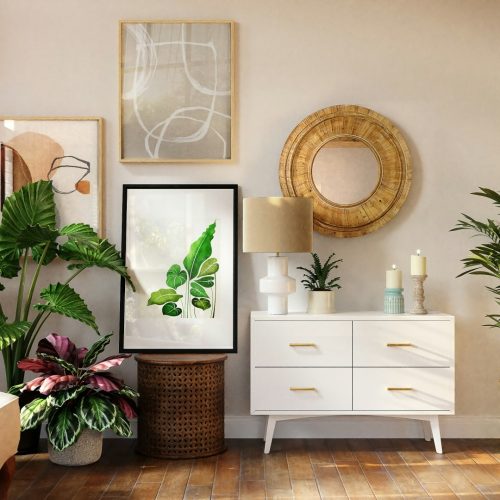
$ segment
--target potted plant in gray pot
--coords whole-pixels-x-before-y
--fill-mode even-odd
[[[300,266],[296,268],[304,271],[304,278],[300,281],[309,292],[307,312],[311,314],[327,314],[335,312],[335,293],[334,289],[340,289],[341,287],[338,282],[340,277],[330,277],[330,273],[337,268],[342,259],[332,260],[335,256],[333,252],[327,259],[323,265],[317,253],[311,253],[313,260],[310,269]]]
[[[102,450],[102,434],[106,429],[110,429],[120,436],[128,437],[132,435],[129,420],[138,416],[134,399],[139,394],[106,370],[119,365],[131,354],[119,354],[97,361],[98,357],[110,342],[111,334],[101,338],[89,348],[77,348],[68,337],[52,334],[39,341],[35,358],[27,358],[18,362],[19,369],[36,373],[37,377],[19,387],[20,391],[39,391],[39,396],[21,409],[21,425],[24,430],[34,428],[46,420],[50,460],[56,464],[73,466],[90,464],[99,460]]]
[[[50,181],[38,181],[25,186],[5,199],[0,226],[0,277],[4,278],[0,284],[0,290],[15,296],[15,306],[12,311],[8,311],[4,300],[0,305],[0,350],[3,356],[8,392],[14,392],[24,379],[24,373],[18,366],[18,361],[28,356],[36,338],[41,332],[48,318],[54,313],[77,320],[92,328],[98,333],[98,327],[94,316],[84,300],[73,287],[73,281],[88,268],[95,267],[104,268],[119,274],[133,287],[125,265],[118,251],[108,240],[100,238],[90,226],[82,223],[75,223],[59,228],[56,223],[56,207],[52,185]],[[58,262],[67,261],[68,276],[62,283],[42,283],[42,267],[55,268]],[[19,453],[33,453],[37,451],[39,434],[39,433],[31,431],[22,432]],[[20,399],[21,406],[30,402],[37,394],[22,392]]]

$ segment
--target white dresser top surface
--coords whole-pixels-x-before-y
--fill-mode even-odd
[[[338,312],[331,314],[310,314],[303,312],[291,312],[285,315],[274,315],[270,314],[266,311],[251,311],[251,319],[259,321],[265,320],[270,321],[351,321],[355,320],[360,321],[426,321],[450,321],[454,319],[454,316],[441,312],[431,311],[427,314],[421,315],[417,315],[409,313],[397,314],[387,314],[381,311],[364,311]]]

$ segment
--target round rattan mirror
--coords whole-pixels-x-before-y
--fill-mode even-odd
[[[339,105],[321,110],[310,115],[297,125],[285,143],[280,160],[280,182],[282,191],[285,196],[313,197],[314,215],[314,229],[319,232],[339,237],[352,237],[364,235],[381,227],[395,216],[406,199],[411,183],[412,172],[409,150],[399,130],[385,117],[369,109],[353,105]]]

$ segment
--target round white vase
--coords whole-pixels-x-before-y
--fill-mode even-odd
[[[73,466],[81,466],[91,464],[99,460],[102,453],[102,444],[103,434],[94,430],[84,429],[75,443],[62,451],[55,450],[49,442],[48,447],[50,461],[58,465]]]
[[[331,291],[309,291],[307,313],[312,314],[330,314],[335,312],[335,293],[332,289]]]

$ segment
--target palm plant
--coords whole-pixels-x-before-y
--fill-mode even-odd
[[[341,287],[337,282],[341,279],[337,276],[329,280],[329,276],[333,269],[337,269],[340,262],[342,262],[342,259],[332,260],[335,256],[335,253],[332,253],[323,265],[319,257],[316,253],[311,253],[313,261],[309,269],[300,266],[296,268],[305,271],[304,277],[301,281],[305,288],[312,291],[329,291],[335,288],[341,289]]]
[[[475,275],[489,276],[500,280],[500,227],[499,222],[492,219],[487,219],[486,222],[479,221],[463,213],[464,220],[459,220],[452,231],[465,230],[471,230],[475,232],[475,236],[482,236],[486,238],[487,242],[480,244],[471,250],[471,255],[461,260],[465,269],[458,277],[468,274]],[[485,188],[479,187],[480,191],[471,193],[471,194],[484,197],[491,200],[495,206],[500,207],[500,192]],[[486,287],[489,291],[493,293],[496,303],[500,306],[500,285]],[[487,317],[494,322],[484,326],[488,326],[500,328],[500,314],[488,314]]]
[[[40,181],[27,185],[5,199],[0,226],[0,277],[9,279],[20,277],[11,288],[17,287],[17,298],[13,320],[9,321],[0,304],[0,349],[3,355],[8,388],[20,384],[24,378],[24,373],[17,365],[18,361],[28,356],[34,341],[49,317],[55,313],[77,320],[89,326],[99,333],[95,318],[85,302],[70,284],[83,270],[95,266],[108,269],[119,274],[134,288],[117,248],[105,239],[101,239],[90,226],[80,223],[71,224],[58,229],[56,225],[56,211],[52,183],[48,181]],[[32,305],[42,267],[51,264],[57,258],[67,261],[70,274],[63,283],[50,284],[42,289],[39,294],[41,301]],[[0,290],[6,288],[0,283]]]
[[[39,396],[21,409],[21,425],[23,430],[35,428],[47,419],[47,436],[54,449],[61,451],[75,443],[83,430],[87,428],[99,432],[110,429],[120,436],[129,437],[133,434],[128,420],[137,416],[136,404],[132,398],[139,396],[136,392],[108,372],[109,368],[120,365],[131,354],[122,354],[108,357],[100,361],[96,360],[109,343],[111,335],[106,335],[93,344],[90,349],[76,347],[68,337],[51,334],[39,342],[35,358],[25,358],[18,363],[19,369],[39,374],[36,378],[18,387],[18,391],[39,391]]]

